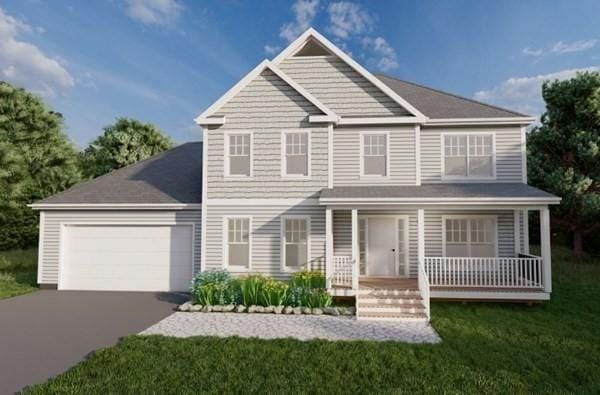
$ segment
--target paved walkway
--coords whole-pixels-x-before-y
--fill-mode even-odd
[[[353,317],[330,316],[290,315],[231,313],[197,313],[177,312],[140,333],[146,335],[157,334],[178,337],[203,336],[213,336],[226,337],[230,336],[255,337],[266,339],[281,338],[296,338],[302,340],[318,339],[337,340],[359,340],[396,341],[412,343],[438,343],[440,339],[436,332],[428,323],[420,322],[402,322],[357,320]]]
[[[175,306],[185,300],[186,296],[162,293],[110,292],[48,291],[39,291],[31,294],[14,297],[0,301],[0,394],[12,394],[25,386],[43,382],[49,378],[61,373],[82,360],[91,352],[101,347],[113,346],[121,337],[137,333],[171,314]]]

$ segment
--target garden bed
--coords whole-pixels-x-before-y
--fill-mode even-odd
[[[179,306],[178,310],[184,312],[193,312],[214,313],[218,312],[241,313],[329,315],[355,315],[355,308],[348,306],[333,306],[333,298],[327,291],[325,287],[325,276],[319,271],[301,271],[294,273],[289,281],[281,281],[268,277],[257,275],[235,278],[226,270],[200,272],[194,279],[190,288],[191,300]]]

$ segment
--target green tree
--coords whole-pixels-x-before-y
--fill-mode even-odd
[[[569,80],[548,82],[543,84],[543,96],[547,108],[541,119],[541,125],[533,130],[528,137],[528,173],[532,184],[562,197],[561,205],[551,208],[553,224],[572,234],[574,253],[579,260],[583,257],[584,238],[600,230],[600,72],[584,72]]]
[[[37,215],[25,205],[68,188],[80,180],[80,174],[77,161],[77,152],[64,132],[62,115],[49,110],[41,99],[22,89],[0,81],[0,249],[21,248],[34,244],[37,239]]]
[[[173,147],[172,140],[154,125],[127,118],[119,118],[115,124],[104,128],[104,133],[91,143],[82,154],[81,159],[83,172],[86,177],[95,177],[148,158]]]

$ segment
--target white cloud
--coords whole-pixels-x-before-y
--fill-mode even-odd
[[[522,52],[524,55],[535,56],[540,56],[543,54],[543,50],[541,48],[536,50],[535,50],[527,47],[523,49]]]
[[[569,69],[563,70],[553,73],[528,77],[520,77],[510,78],[500,84],[489,90],[480,91],[475,93],[474,98],[481,101],[515,110],[523,113],[538,116],[542,114],[545,108],[541,91],[543,82],[549,80],[562,80],[571,78],[575,76],[577,72],[588,71],[599,71],[600,67],[594,66],[580,69]]]
[[[328,29],[334,36],[345,39],[352,35],[367,33],[372,29],[375,18],[365,9],[359,4],[345,1],[335,2],[330,4],[327,10],[329,14],[330,24]]]
[[[594,39],[587,40],[580,40],[570,43],[565,43],[561,41],[557,42],[552,48],[549,52],[561,54],[575,52],[585,51],[590,49],[594,47],[598,40]]]
[[[35,29],[24,22],[7,14],[0,7],[0,78],[25,88],[46,97],[55,97],[59,92],[63,93],[75,85],[75,80],[59,60],[51,58],[45,54],[36,46],[21,39],[22,34],[32,34],[40,28]]]
[[[396,52],[383,37],[379,37],[373,38],[369,37],[365,37],[362,41],[363,48],[366,52],[371,54],[371,58],[367,61],[373,64],[379,70],[386,72],[398,67],[399,65]]]
[[[280,51],[281,47],[279,46],[277,46],[265,45],[264,48],[265,53],[268,55],[273,55]]]
[[[287,23],[282,26],[280,30],[280,36],[289,42],[293,41],[295,39],[302,33],[309,28],[318,10],[319,0],[298,0],[293,4],[292,9],[295,15],[295,21]]]
[[[177,19],[183,8],[181,4],[176,0],[126,0],[127,4],[127,14],[133,19],[146,24],[150,24],[165,25],[171,23]]]

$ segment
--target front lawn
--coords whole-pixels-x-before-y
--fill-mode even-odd
[[[433,324],[444,341],[437,345],[414,345],[394,343],[267,340],[203,337],[184,339],[132,336],[125,339],[117,346],[96,352],[93,356],[55,379],[31,389],[31,393],[215,393],[389,393],[393,392],[506,393],[600,393],[600,264],[596,262],[575,267],[567,263],[569,252],[557,247],[554,251],[554,291],[552,301],[539,306],[504,304],[474,304],[432,303]]]
[[[37,286],[37,248],[23,250],[18,250],[0,251],[0,299],[2,299],[32,292],[38,289]]]

